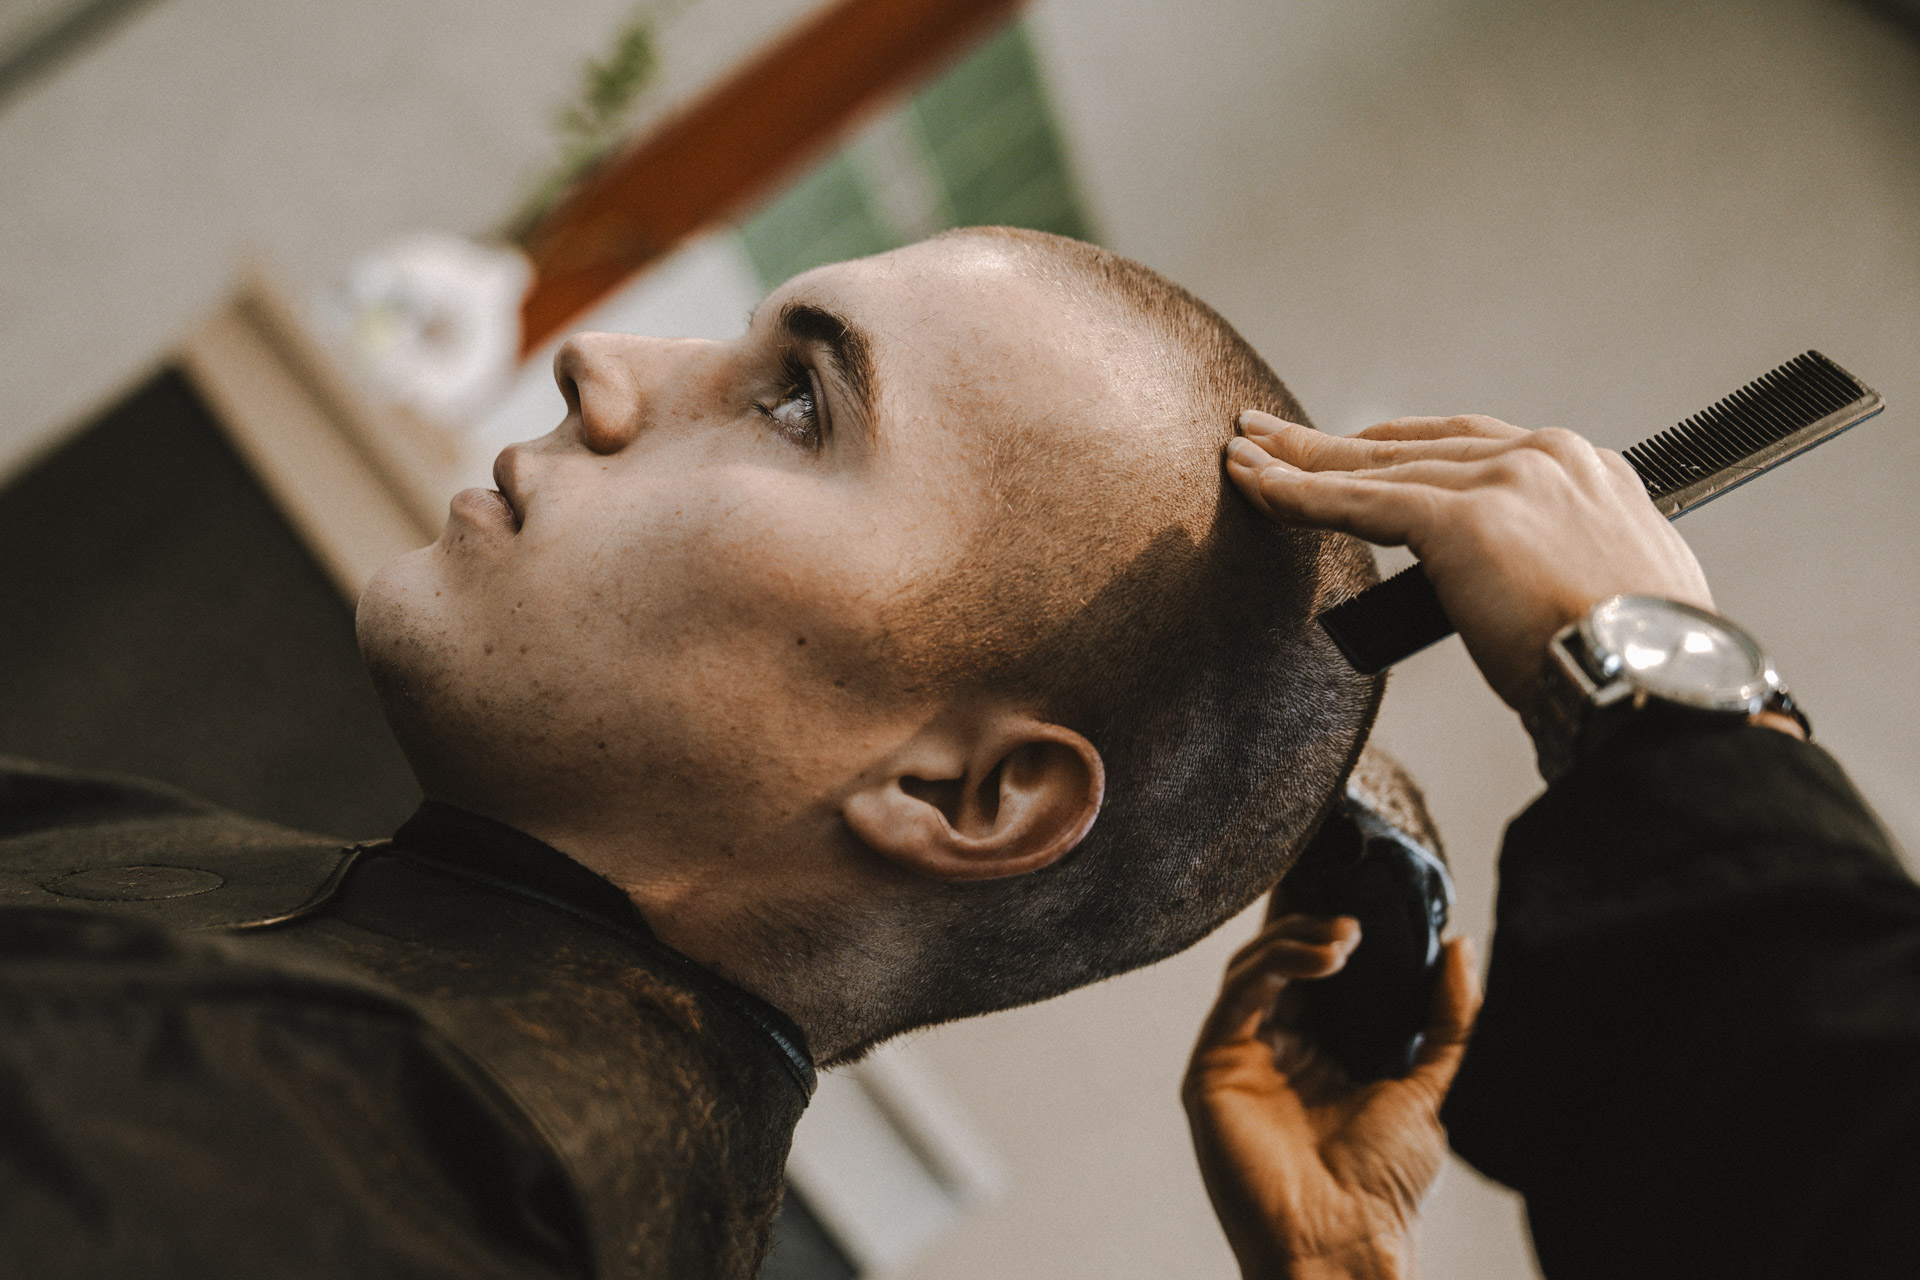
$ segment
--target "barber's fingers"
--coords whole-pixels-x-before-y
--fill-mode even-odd
[[[1419,541],[1424,532],[1434,527],[1438,514],[1453,491],[1429,485],[1399,483],[1367,474],[1344,472],[1308,473],[1274,461],[1265,466],[1250,465],[1230,450],[1227,470],[1235,485],[1261,512],[1276,520],[1338,530],[1379,545],[1402,545]]]
[[[1502,459],[1532,463],[1552,462],[1561,470],[1590,480],[1609,473],[1635,474],[1618,454],[1598,449],[1578,433],[1555,427],[1530,432],[1489,418],[1403,419],[1346,437],[1329,436],[1254,410],[1241,415],[1242,435],[1253,447],[1230,445],[1230,453],[1249,465],[1260,464],[1259,453],[1309,472],[1348,471],[1380,472],[1426,462],[1478,462]],[[1513,473],[1503,471],[1486,477],[1494,481],[1513,480]],[[1396,432],[1408,426],[1408,434],[1374,435],[1384,431]],[[1451,430],[1455,426],[1473,429],[1467,434]],[[1412,434],[1429,427],[1437,434]]]
[[[1272,457],[1308,471],[1369,470],[1415,461],[1438,460],[1471,461],[1493,456],[1524,441],[1532,433],[1522,432],[1516,437],[1458,434],[1430,437],[1376,438],[1363,433],[1348,437],[1332,436],[1256,411],[1247,411],[1239,418],[1243,437]]]
[[[1212,1048],[1257,1043],[1259,1029],[1287,984],[1295,980],[1323,978],[1339,971],[1360,940],[1359,922],[1350,917],[1323,918],[1295,914],[1271,922],[1230,960],[1220,994],[1200,1034],[1196,1055]]]
[[[1249,500],[1271,518],[1338,529],[1380,544],[1412,543],[1419,552],[1422,533],[1437,529],[1436,516],[1457,517],[1461,512],[1449,510],[1450,495],[1458,495],[1483,514],[1494,511],[1485,503],[1502,495],[1518,500],[1531,511],[1570,511],[1599,502],[1610,508],[1623,504],[1651,507],[1643,485],[1620,456],[1597,449],[1575,433],[1549,428],[1512,442],[1470,442],[1488,450],[1482,457],[1415,459],[1353,469],[1301,466],[1243,438],[1230,442],[1226,456],[1228,473]]]
[[[1456,415],[1442,417],[1420,416],[1398,418],[1370,426],[1355,433],[1355,437],[1373,440],[1431,440],[1465,437],[1510,441],[1523,438],[1530,434],[1528,430],[1485,415]]]
[[[1272,911],[1254,937],[1238,949],[1229,960],[1226,972],[1229,982],[1245,968],[1259,965],[1270,949],[1282,941],[1292,941],[1310,945],[1334,945],[1349,951],[1358,943],[1358,921],[1351,917],[1341,916],[1328,917],[1289,911]]]
[[[1464,1056],[1482,995],[1472,942],[1461,937],[1447,943],[1431,1007],[1430,1019],[1408,1080],[1436,1109],[1448,1090]]]

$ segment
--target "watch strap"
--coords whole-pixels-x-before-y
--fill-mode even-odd
[[[1589,727],[1604,689],[1587,667],[1578,622],[1562,628],[1551,638],[1543,655],[1541,671],[1529,714],[1523,718],[1536,747],[1539,771],[1549,783],[1568,770],[1587,745]]]
[[[1786,715],[1798,724],[1806,740],[1812,742],[1813,732],[1809,717],[1783,684],[1774,690],[1763,702],[1760,711]]]

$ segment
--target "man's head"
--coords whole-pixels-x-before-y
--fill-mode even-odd
[[[1183,948],[1273,883],[1356,754],[1379,690],[1350,671],[1308,622],[1315,609],[1371,580],[1365,548],[1324,534],[1273,529],[1227,493],[1218,456],[1242,407],[1302,417],[1283,386],[1220,318],[1159,276],[1104,251],[1032,232],[970,231],[799,276],[768,298],[741,339],[718,343],[582,334],[555,361],[570,414],[552,434],[501,455],[501,502],[477,490],[460,497],[442,540],[383,569],[361,603],[361,644],[427,792],[538,834],[628,890],[667,940],[786,1006],[830,1056],[911,1026],[1045,997]]]

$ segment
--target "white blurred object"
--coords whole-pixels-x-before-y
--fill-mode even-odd
[[[343,283],[321,306],[320,325],[374,395],[461,435],[498,403],[511,386],[518,367],[521,302],[533,275],[527,259],[516,250],[484,246],[450,235],[429,233],[412,236],[355,262]]]
[[[900,1052],[889,1047],[858,1064],[822,1073],[816,1093],[795,1133],[787,1167],[789,1179],[830,1234],[868,1280],[899,1276],[969,1211],[1000,1194],[1006,1180],[1003,1166],[944,1087]]]

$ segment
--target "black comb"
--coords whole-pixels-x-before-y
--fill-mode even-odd
[[[1671,520],[1879,413],[1885,404],[1880,396],[1819,352],[1807,351],[1674,427],[1625,450],[1624,456],[1640,476],[1657,508]],[[1423,569],[1417,563],[1318,615],[1320,624],[1357,671],[1374,675],[1454,632]]]

